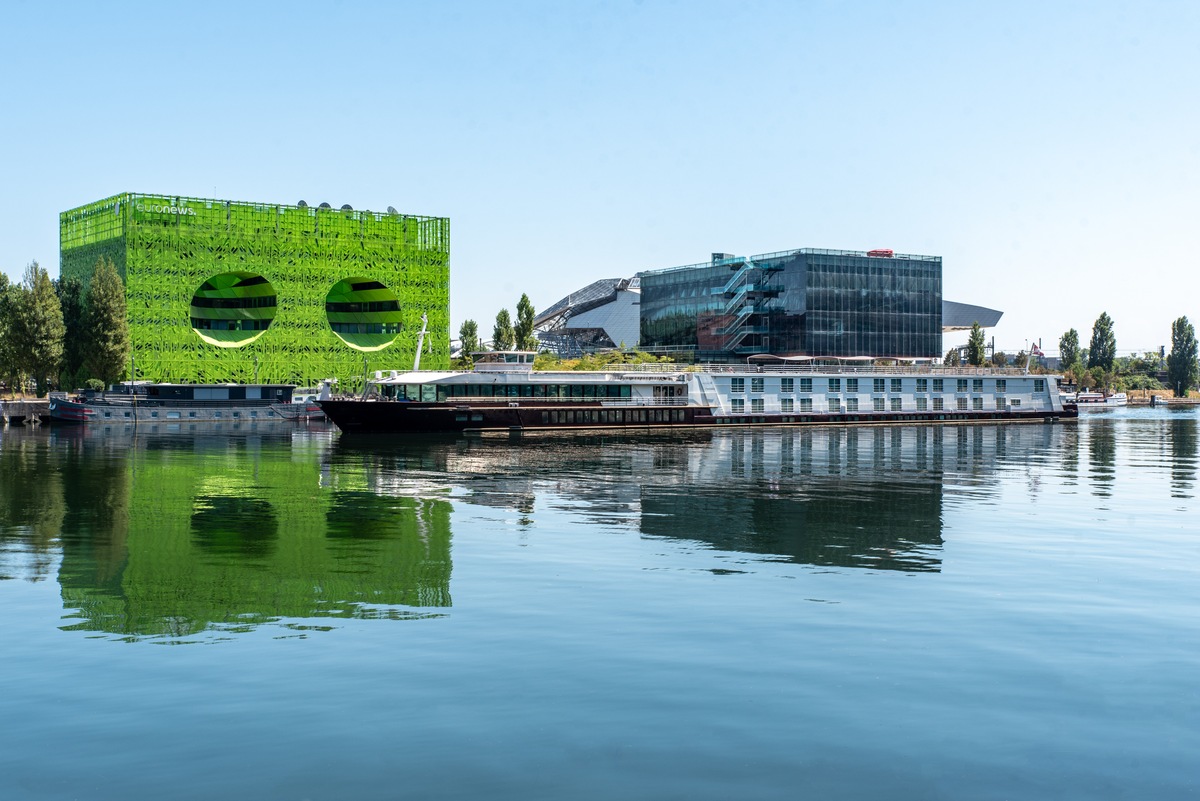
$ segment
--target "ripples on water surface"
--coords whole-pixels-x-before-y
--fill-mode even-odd
[[[1060,425],[724,431],[665,438],[536,438],[523,441],[356,439],[322,428],[227,429],[208,433],[15,428],[0,435],[0,736],[0,799],[449,798],[1175,799],[1200,797],[1200,542],[1196,516],[1197,414],[1130,409]]]

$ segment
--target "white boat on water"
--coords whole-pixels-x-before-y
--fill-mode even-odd
[[[1121,407],[1128,405],[1128,398],[1126,393],[1122,392],[1111,394],[1084,391],[1076,394],[1074,400],[1080,410],[1089,409],[1099,409]],[[1063,398],[1065,402],[1070,402],[1070,398],[1065,393]]]

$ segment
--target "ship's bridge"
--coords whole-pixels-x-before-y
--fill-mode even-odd
[[[536,351],[485,351],[471,354],[474,361],[474,368],[476,372],[531,372],[537,353]]]

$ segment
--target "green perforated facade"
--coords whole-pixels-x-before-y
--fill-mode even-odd
[[[183,382],[284,382],[310,386],[325,378],[338,378],[343,389],[354,388],[370,370],[411,368],[424,313],[429,321],[421,367],[436,369],[449,366],[449,219],[377,212],[125,193],[60,214],[60,274],[89,280],[99,257],[110,258],[125,282],[134,366],[138,379]]]

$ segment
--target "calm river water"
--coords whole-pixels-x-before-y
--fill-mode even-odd
[[[196,431],[5,430],[0,443],[0,799],[1180,799],[1200,797],[1200,419],[1196,412],[1129,409],[1059,425],[724,431],[669,438],[549,437],[520,441],[351,438],[320,426]]]

